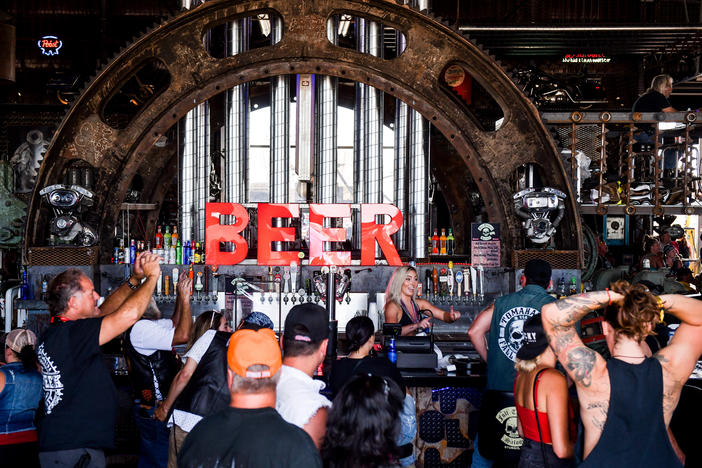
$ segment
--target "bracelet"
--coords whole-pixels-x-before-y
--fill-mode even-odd
[[[609,288],[605,288],[606,293],[607,291],[608,301],[608,306],[611,306],[612,304],[612,302],[610,294]]]
[[[663,301],[660,296],[656,296],[656,297],[658,304],[660,316],[660,322],[663,322],[664,318],[665,310],[663,303]]]
[[[131,290],[137,290],[140,284],[138,280],[136,285],[133,285],[130,280],[135,277],[132,276],[131,274],[128,279],[127,278],[126,283]]]

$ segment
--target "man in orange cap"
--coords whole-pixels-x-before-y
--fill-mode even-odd
[[[196,425],[186,438],[178,457],[178,468],[203,468],[221,466],[297,467],[322,467],[321,458],[312,440],[306,432],[290,423],[285,422],[275,409],[277,383],[282,362],[280,349],[273,331],[267,328],[256,331],[243,328],[232,335],[227,351],[228,377],[231,398],[229,408],[204,419]]]

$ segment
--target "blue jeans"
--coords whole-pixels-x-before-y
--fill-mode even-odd
[[[401,426],[400,433],[398,437],[397,443],[398,447],[407,444],[414,444],[414,440],[417,432],[417,425],[415,401],[411,395],[406,394],[404,400],[402,413],[400,414]],[[399,459],[399,463],[402,467],[411,465],[416,461],[416,457],[413,452],[412,455]]]
[[[134,417],[136,425],[140,435],[140,449],[138,465],[139,468],[163,468],[167,467],[168,461],[168,445],[170,432],[165,423],[153,418],[154,409],[146,409],[137,404],[134,407]]]
[[[471,468],[491,468],[494,462],[493,460],[487,459],[482,456],[479,452],[478,445],[478,435],[476,434],[475,438],[473,443],[474,449],[472,457],[472,461]]]

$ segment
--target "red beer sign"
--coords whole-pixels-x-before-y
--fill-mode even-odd
[[[206,263],[210,265],[230,265],[239,263],[246,258],[248,251],[248,244],[240,234],[249,222],[248,212],[242,205],[234,203],[206,203],[206,221],[205,240],[207,252]],[[399,230],[404,220],[398,207],[388,204],[361,204],[361,265],[374,265],[376,241],[390,265],[402,265],[401,260],[390,236]],[[292,262],[298,262],[298,251],[272,251],[271,246],[273,242],[296,240],[295,227],[278,227],[273,225],[274,218],[300,218],[300,208],[298,204],[276,204],[260,203],[258,207],[257,238],[258,242],[257,261],[258,265],[288,265]],[[346,240],[346,231],[342,228],[332,228],[324,227],[324,218],[351,218],[351,206],[347,204],[309,204],[310,231],[309,240],[309,265],[334,265],[343,266],[351,264],[351,251],[323,251],[323,242],[342,242]],[[235,247],[234,252],[221,252],[219,244],[223,242],[232,242]],[[232,216],[235,220],[234,225],[221,225],[221,216]],[[388,215],[391,220],[386,224],[376,224],[377,215]]]

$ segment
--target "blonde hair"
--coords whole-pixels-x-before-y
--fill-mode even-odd
[[[662,74],[654,77],[652,80],[650,89],[656,91],[661,92],[667,88],[669,83],[672,87],[673,78],[667,74]]]
[[[387,304],[393,302],[402,308],[401,300],[402,290],[402,286],[405,280],[407,274],[411,271],[417,274],[417,270],[413,267],[409,266],[402,266],[395,270],[389,282],[385,292],[385,303]],[[417,292],[415,289],[415,296]]]
[[[542,356],[545,354],[543,353],[530,360],[522,360],[517,358],[515,361],[514,367],[517,372],[529,373],[535,369],[540,364]]]
[[[208,330],[212,329],[217,330],[219,327],[223,315],[217,311],[212,310],[201,313],[196,319],[191,330],[191,334],[186,347],[186,351],[190,349],[197,340]]]

